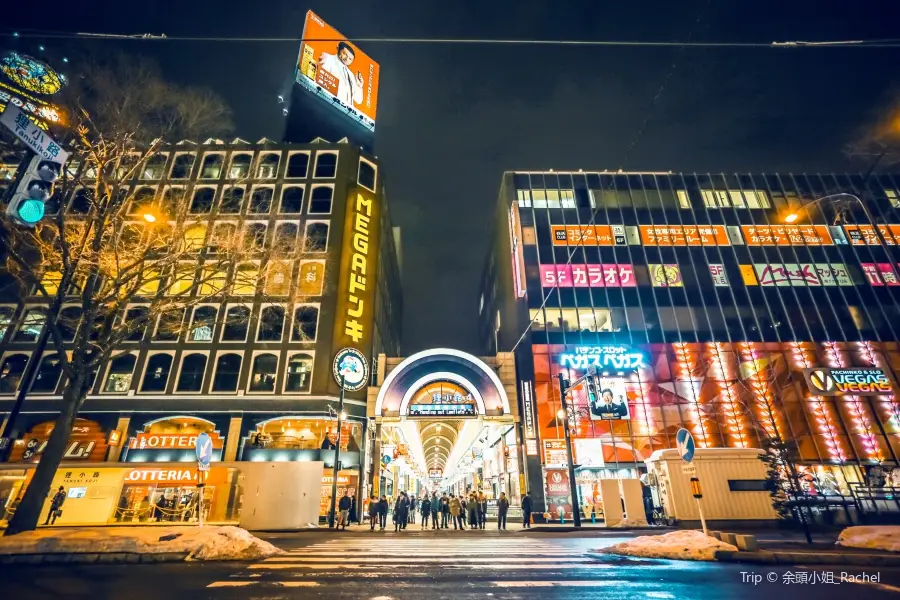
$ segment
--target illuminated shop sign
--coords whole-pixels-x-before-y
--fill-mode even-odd
[[[723,264],[709,264],[710,275],[711,275],[715,287],[728,287],[729,285],[727,274]]]
[[[604,246],[625,245],[626,241],[624,225],[551,225],[551,233],[553,245],[560,246]]]
[[[623,377],[600,377],[596,380],[596,396],[589,402],[590,416],[591,420],[630,420],[630,414],[625,383]]]
[[[443,477],[443,473],[441,469],[430,469],[429,472],[429,478],[434,479],[440,479]]]
[[[742,225],[741,229],[747,245],[754,246],[811,246],[834,245],[833,239],[826,225],[780,225],[758,226]]]
[[[512,256],[512,268],[514,289],[516,293],[517,297],[524,297],[526,293],[526,286],[524,278],[525,267],[522,246],[522,232],[517,203],[513,203],[510,208],[509,223],[509,231],[510,245]]]
[[[900,238],[900,225],[895,224],[883,225],[879,225],[880,237],[872,225],[865,224],[863,225],[844,225],[844,229],[851,245],[882,245],[881,237],[883,237],[887,245],[896,245],[896,240]]]
[[[690,225],[657,226],[653,225],[641,225],[639,229],[642,244],[646,246],[726,246],[730,245],[726,230],[723,225],[698,226]]]
[[[548,439],[544,441],[544,461],[546,465],[563,465],[568,463],[566,444],[564,439]]]
[[[893,388],[890,380],[883,370],[875,368],[859,368],[849,369],[818,368],[814,369],[804,369],[804,374],[811,392],[816,395],[833,396],[855,395],[857,396],[870,395],[893,394]]]
[[[561,367],[582,370],[593,367],[600,369],[623,370],[645,368],[646,366],[644,353],[637,351],[625,346],[608,345],[604,346],[596,346],[576,347],[575,353],[564,353],[559,355],[559,363]]]
[[[539,266],[542,286],[550,288],[555,287],[565,288],[574,287],[636,287],[633,265],[628,264],[596,264],[592,265],[578,264],[569,264],[547,265],[543,264]]]
[[[862,270],[869,284],[873,286],[899,286],[900,282],[895,271],[890,263],[861,263]]]
[[[798,286],[802,287],[839,286],[854,286],[853,282],[845,265],[840,263],[794,264],[757,264],[752,265],[760,285],[768,287],[775,286]]]
[[[129,441],[129,449],[168,449],[193,450],[195,446],[198,434],[161,434],[140,432]],[[213,448],[220,449],[223,447],[223,439],[215,432],[209,432],[208,434],[212,440]]]
[[[428,417],[446,417],[451,416],[455,417],[464,416],[476,416],[475,404],[471,403],[469,404],[411,404],[409,407],[409,416]]]
[[[683,287],[683,279],[678,264],[648,264],[648,270],[653,287]]]
[[[536,432],[533,408],[533,402],[532,385],[530,381],[522,381],[521,385],[522,389],[522,394],[524,418],[524,431],[526,439],[532,439],[536,438]]]
[[[125,478],[125,483],[140,482],[191,482],[196,481],[197,470],[188,468],[186,469],[135,469],[129,472]]]
[[[525,439],[525,450],[527,456],[538,456],[538,445],[536,439]]]

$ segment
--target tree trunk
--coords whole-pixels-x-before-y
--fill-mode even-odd
[[[42,453],[32,479],[4,534],[6,536],[36,529],[40,517],[54,477],[62,460],[77,414],[77,409],[81,404],[87,391],[80,393],[84,383],[80,381],[75,385],[68,385],[64,394],[62,407],[45,449]]]

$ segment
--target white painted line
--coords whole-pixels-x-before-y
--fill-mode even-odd
[[[406,565],[421,563],[438,563],[455,562],[474,563],[495,560],[511,562],[590,562],[583,557],[541,557],[525,556],[521,557],[503,556],[497,556],[480,558],[447,556],[441,557],[387,558],[371,557],[371,552],[368,558],[352,557],[353,563],[375,564],[390,564],[394,563]],[[347,555],[338,555],[331,557],[316,556],[300,557],[274,557],[263,560],[267,563],[274,562],[332,562],[336,559]]]
[[[608,569],[612,569],[615,565],[604,564],[600,564],[590,561],[586,561],[579,563],[567,563],[559,565],[526,563],[518,564],[510,564],[506,563],[502,564],[476,565],[459,565],[462,567],[480,570],[493,570],[504,569],[508,570],[523,569],[552,569],[571,568]],[[450,565],[440,565],[444,567]]]
[[[208,588],[235,587],[246,587],[258,583],[258,581],[216,581],[218,582],[213,582],[206,586]]]
[[[294,568],[303,569],[315,568],[322,569],[372,569],[374,565],[335,563],[331,564],[319,563],[280,563],[276,564],[268,563],[262,563],[250,565],[248,569],[290,569]],[[384,565],[383,568],[390,569],[399,567],[404,565]]]
[[[570,581],[563,580],[559,581],[499,581],[489,582],[495,587],[510,587],[514,588],[537,587],[608,587],[621,585],[625,583],[624,581]]]
[[[282,587],[315,587],[319,585],[319,583],[314,581],[275,581],[274,585]]]
[[[673,594],[669,592],[657,591],[650,591],[645,593],[645,597],[650,598],[655,598],[668,599],[675,598]]]

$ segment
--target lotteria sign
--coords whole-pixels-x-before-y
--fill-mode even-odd
[[[604,346],[588,346],[576,347],[574,353],[566,353],[560,354],[558,360],[561,367],[582,370],[590,368],[618,370],[632,370],[646,367],[645,357],[644,353],[625,346],[611,345]]]
[[[804,374],[811,392],[816,395],[833,396],[856,395],[856,396],[889,394],[893,394],[893,387],[890,379],[883,370],[874,368],[837,369],[831,368],[818,368],[814,369],[804,369]]]
[[[186,468],[184,469],[135,469],[129,472],[125,478],[125,483],[138,482],[192,482],[196,481],[196,470]]]

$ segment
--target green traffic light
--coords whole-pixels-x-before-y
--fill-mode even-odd
[[[17,217],[27,224],[34,224],[38,222],[43,218],[45,210],[45,206],[43,201],[30,199],[23,199],[17,207]]]

